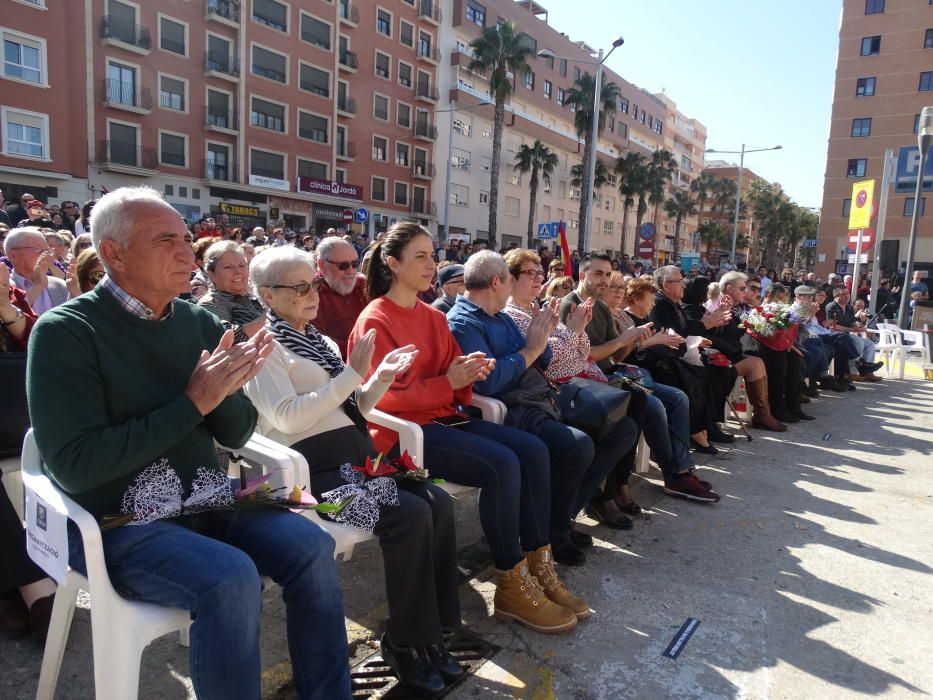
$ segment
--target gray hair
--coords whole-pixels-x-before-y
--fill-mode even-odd
[[[253,236],[255,236],[257,231],[258,231],[263,235],[265,235],[265,228],[261,226],[257,226],[253,228],[251,232]]]
[[[329,258],[332,252],[337,248],[344,246],[356,253],[356,249],[348,242],[342,238],[334,236],[330,236],[322,239],[320,243],[316,246],[316,251],[318,259],[324,259]]]
[[[125,246],[128,242],[129,237],[136,227],[138,218],[132,205],[142,204],[157,205],[174,210],[157,190],[147,186],[120,187],[104,195],[96,204],[91,215],[91,231],[94,247],[99,250],[101,241],[106,240],[113,240]]]
[[[736,271],[730,271],[724,274],[723,274],[719,281],[720,288],[724,293],[728,286],[733,286],[742,282],[747,282],[748,277],[743,273]]]
[[[673,265],[667,265],[659,268],[655,271],[653,277],[655,285],[658,289],[662,289],[664,283],[676,272],[680,272],[680,267]]]
[[[271,287],[281,282],[290,271],[298,267],[307,266],[313,277],[316,273],[313,257],[306,252],[292,246],[281,246],[264,250],[262,254],[254,257],[250,267],[250,284],[254,295],[263,305],[267,306],[259,293],[260,288]]]
[[[38,238],[47,243],[44,232],[38,227],[34,226],[15,227],[8,233],[5,239],[5,250],[10,251],[26,243],[31,239]]]
[[[237,242],[230,240],[223,240],[215,243],[209,246],[203,257],[204,266],[208,271],[213,272],[218,262],[222,256],[229,252],[235,252],[242,256],[245,255],[242,246]]]
[[[482,250],[470,256],[464,266],[464,281],[467,290],[480,290],[489,288],[492,284],[493,279],[497,277],[501,280],[505,280],[509,274],[508,266],[504,258],[499,254],[490,250]]]

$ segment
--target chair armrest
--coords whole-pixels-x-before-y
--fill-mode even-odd
[[[366,416],[367,420],[377,425],[391,429],[399,433],[400,448],[403,452],[407,451],[417,465],[422,468],[426,468],[423,461],[424,449],[423,433],[420,426],[415,423],[401,419],[373,408]]]
[[[290,489],[296,484],[306,486],[309,482],[309,472],[307,462],[301,454],[258,433],[254,433],[246,444],[239,448],[220,447],[262,466],[264,474],[276,469],[280,469],[280,479],[272,478],[276,486],[284,486]]]
[[[494,398],[481,395],[474,392],[472,396],[472,405],[480,409],[484,420],[499,424],[503,424],[506,416],[507,408],[503,402]]]

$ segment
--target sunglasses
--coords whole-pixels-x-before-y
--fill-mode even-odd
[[[88,275],[89,280],[95,283],[100,282],[105,275],[105,271],[95,271]]]
[[[312,283],[300,283],[296,285],[272,285],[270,289],[290,289],[294,291],[298,297],[303,297],[309,294],[312,289],[317,290],[320,285],[319,279],[315,279]]]
[[[360,264],[360,260],[356,259],[352,261],[346,261],[338,262],[328,259],[324,259],[329,263],[337,267],[341,271],[347,271],[351,266],[354,270],[358,268]]]

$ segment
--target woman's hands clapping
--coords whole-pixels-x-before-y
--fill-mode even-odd
[[[410,344],[391,351],[385,356],[376,371],[379,382],[387,383],[394,381],[395,377],[407,371],[412,365],[419,351],[414,344]]]

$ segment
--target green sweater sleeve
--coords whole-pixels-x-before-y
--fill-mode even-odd
[[[27,397],[32,424],[49,474],[68,493],[84,492],[138,471],[141,464],[147,464],[184,439],[203,419],[194,404],[183,394],[146,414],[112,426],[106,412],[107,403],[92,338],[94,331],[86,322],[71,318],[51,315],[41,318],[31,333],[27,364]]]
[[[205,422],[217,441],[224,446],[234,448],[242,447],[250,438],[255,428],[258,414],[256,409],[247,397],[241,388],[234,394],[228,397],[216,408],[204,417]]]

